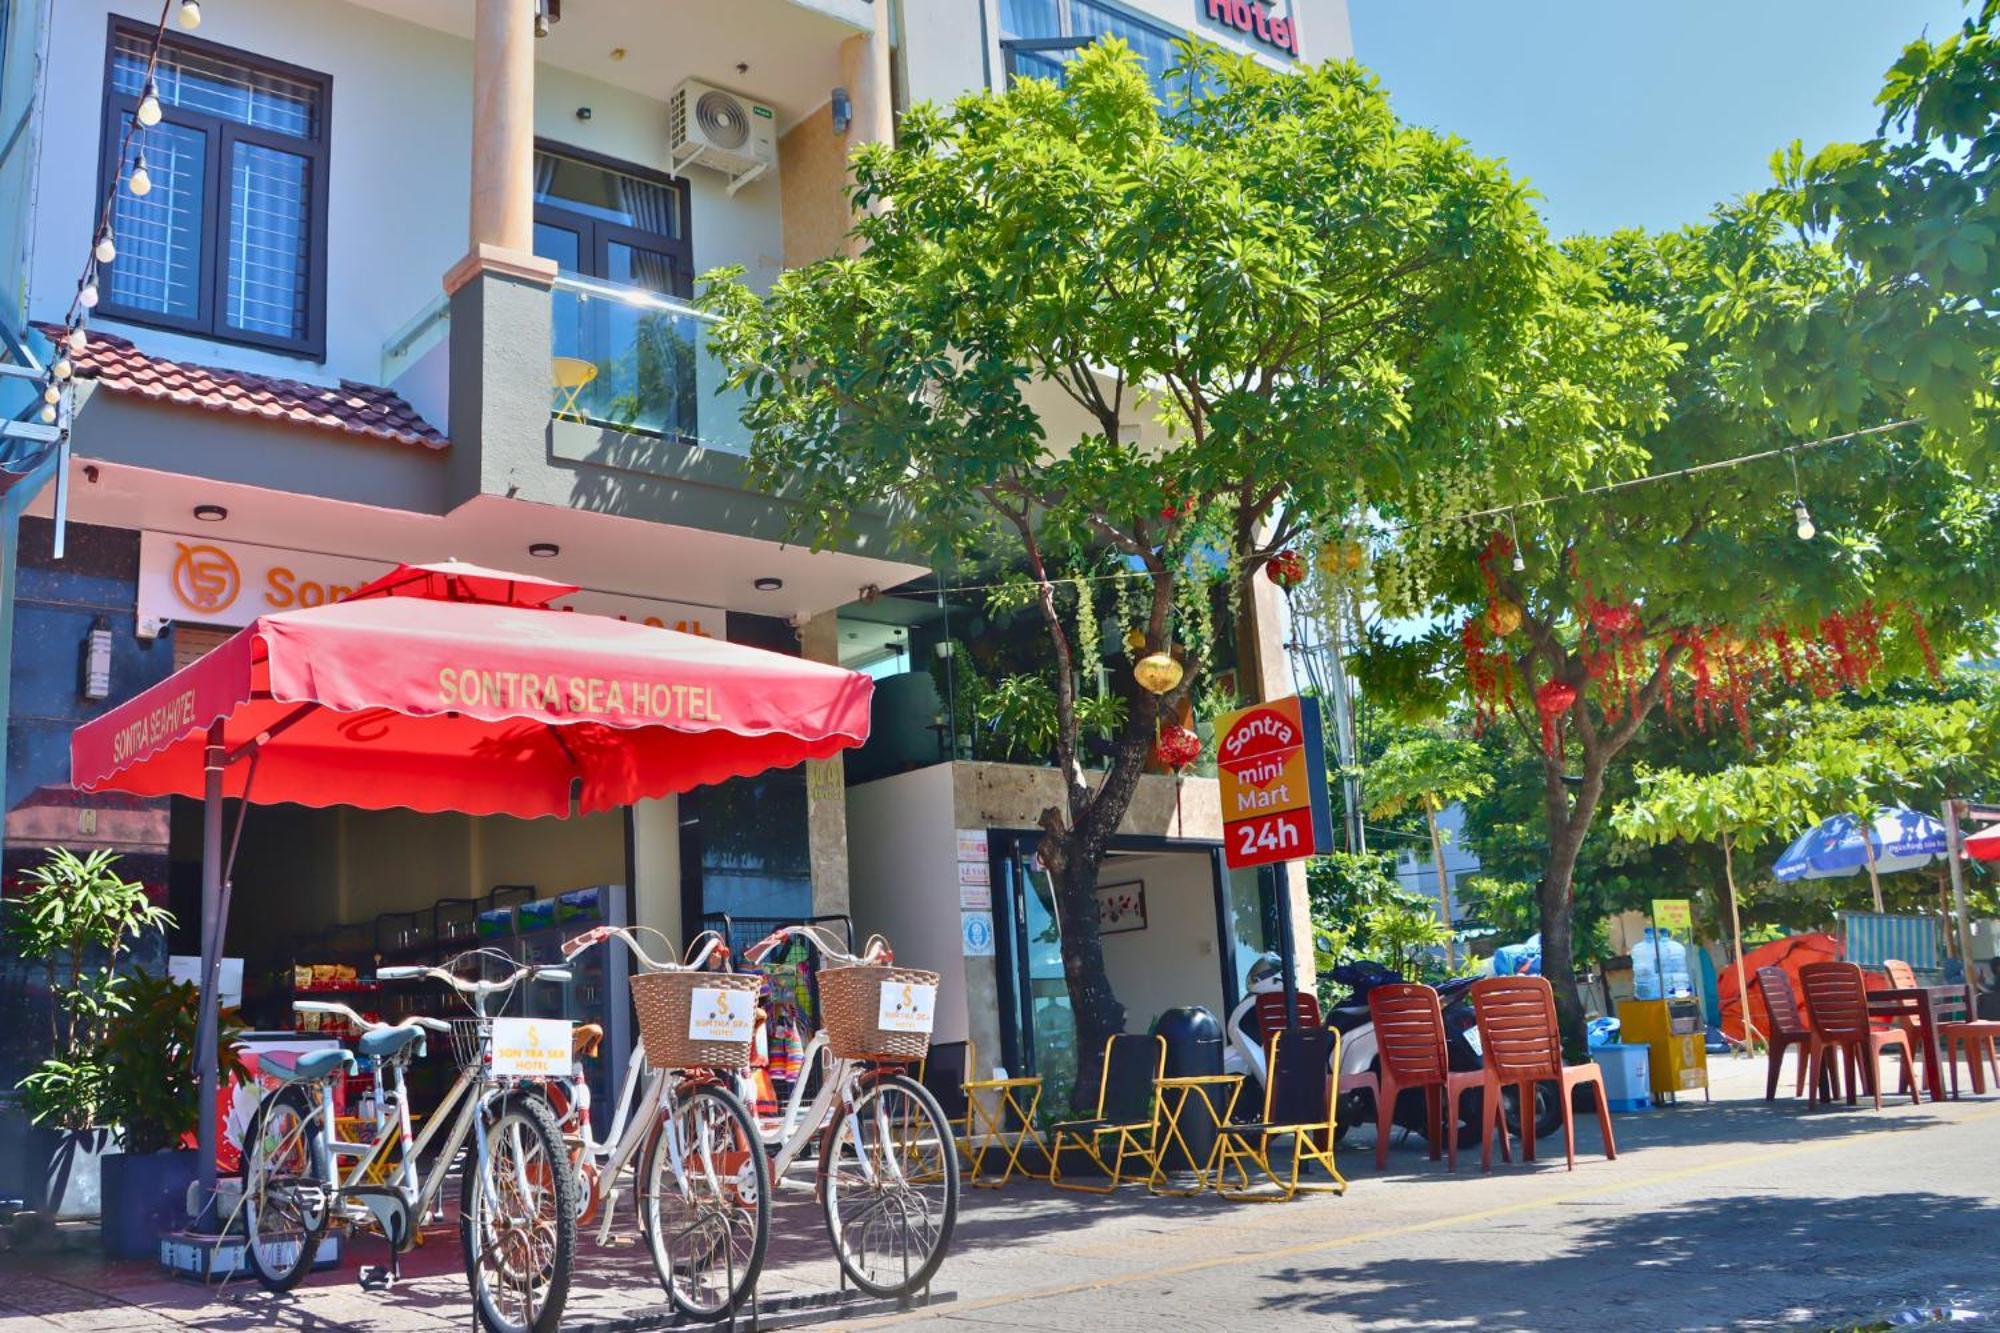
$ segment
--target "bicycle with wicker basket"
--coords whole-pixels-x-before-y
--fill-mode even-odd
[[[896,967],[886,940],[872,936],[858,956],[844,952],[828,931],[803,924],[781,929],[745,951],[753,967],[793,937],[808,937],[824,959],[818,982],[823,1027],[805,1048],[802,1076],[793,1086],[777,1124],[765,1132],[774,1189],[815,1189],[840,1268],[855,1286],[869,1295],[900,1298],[927,1286],[949,1248],[959,1203],[958,1153],[951,1125],[931,1093],[903,1069],[927,1056],[939,974]]]
[[[758,978],[707,969],[712,958],[728,956],[721,938],[710,931],[697,937],[679,964],[665,935],[642,928],[599,926],[563,943],[566,961],[613,937],[623,942],[641,966],[630,982],[641,1037],[629,1061],[607,1140],[593,1136],[588,1085],[580,1070],[551,1089],[579,1185],[581,1223],[597,1219],[599,1244],[609,1241],[627,1168],[635,1176],[633,1221],[675,1309],[692,1320],[708,1322],[729,1318],[749,1299],[762,1269],[769,1235],[769,1196],[762,1173],[763,1146],[756,1123],[730,1086],[730,1072],[749,1065]],[[666,962],[651,956],[635,936],[642,930],[666,943]]]

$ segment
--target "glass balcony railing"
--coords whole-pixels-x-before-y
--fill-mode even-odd
[[[748,452],[748,435],[739,422],[740,392],[717,393],[725,378],[724,367],[708,347],[707,334],[713,318],[657,293],[563,273],[555,280],[551,412],[557,418],[661,437],[735,453]]]

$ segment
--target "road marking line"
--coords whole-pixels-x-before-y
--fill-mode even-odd
[[[1530,1200],[1260,1251],[1245,1251],[1123,1273],[1032,1291],[959,1301],[933,1310],[917,1310],[848,1325],[855,1329],[884,1327],[929,1318],[945,1318],[1021,1303],[1112,1288],[1142,1281],[1168,1279],[1225,1267],[1337,1250],[1379,1240],[1463,1226],[1799,1156],[1851,1147],[1860,1139],[1883,1135],[1903,1135],[1973,1123],[2000,1116],[2000,1106],[1994,1106],[1911,1130],[1891,1126],[1781,1147]]]

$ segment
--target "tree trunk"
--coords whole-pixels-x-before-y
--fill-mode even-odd
[[[1449,878],[1444,865],[1442,844],[1435,811],[1427,802],[1425,809],[1438,883],[1443,920],[1447,933],[1445,941],[1447,972],[1456,972],[1455,936]]]
[[[1588,1048],[1584,1010],[1577,984],[1574,959],[1573,898],[1575,867],[1604,788],[1605,756],[1584,755],[1584,774],[1572,797],[1564,780],[1561,754],[1544,759],[1545,803],[1550,833],[1550,850],[1547,870],[1538,894],[1542,939],[1542,973],[1552,987],[1566,1055],[1573,1060],[1585,1059]]]

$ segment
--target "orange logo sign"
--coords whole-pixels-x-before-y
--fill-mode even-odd
[[[237,598],[241,585],[240,572],[235,562],[226,552],[212,545],[176,543],[177,554],[171,573],[173,591],[180,602],[191,611],[206,614],[217,614],[227,609]]]

